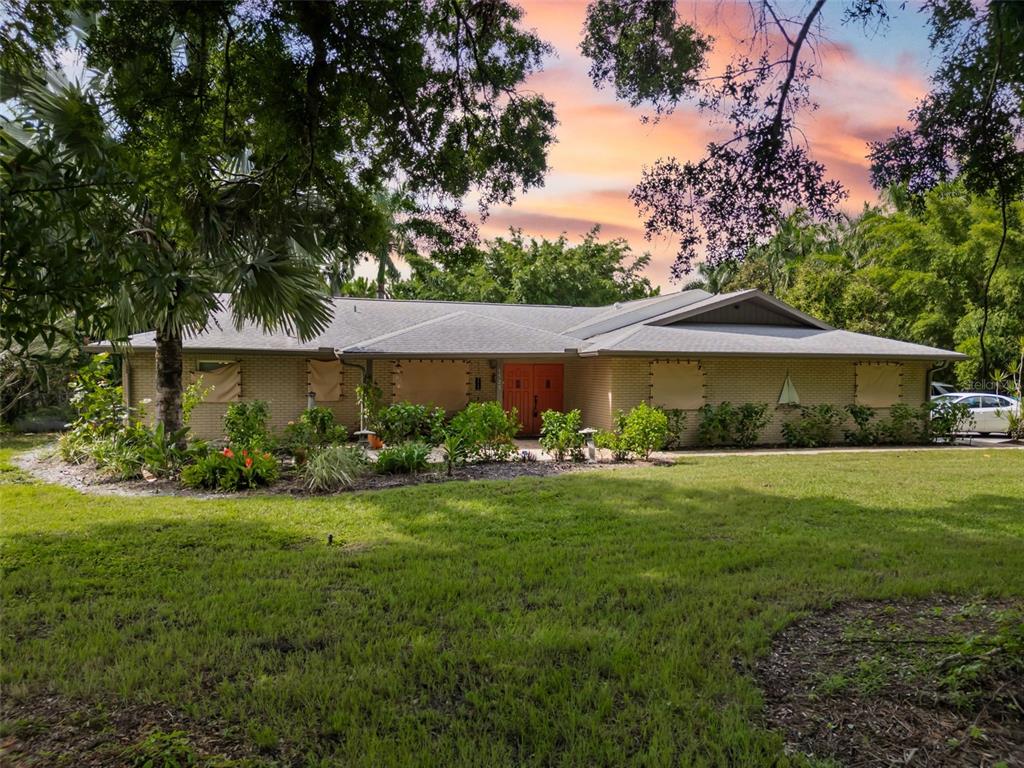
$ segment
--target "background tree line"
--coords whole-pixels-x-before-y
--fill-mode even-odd
[[[979,340],[984,313],[988,267],[1003,235],[1000,206],[993,196],[971,194],[958,184],[942,184],[926,192],[918,205],[903,189],[894,189],[879,206],[868,206],[858,215],[822,225],[799,211],[789,216],[771,240],[750,250],[742,262],[725,261],[716,266],[701,265],[689,286],[722,291],[759,288],[830,324],[851,331],[879,335],[962,351],[970,357],[936,378],[965,386],[987,384],[998,371],[1013,368],[1024,328],[1024,202],[1008,205],[1008,233],[1000,266],[988,287],[988,344],[992,374],[984,373]]]

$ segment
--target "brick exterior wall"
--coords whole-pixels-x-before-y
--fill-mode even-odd
[[[704,372],[707,403],[768,402],[774,415],[762,438],[766,443],[782,442],[781,426],[793,410],[774,406],[788,371],[803,405],[830,403],[840,408],[854,402],[855,360],[751,358],[706,358],[699,361]],[[564,408],[581,409],[585,425],[610,430],[616,412],[650,400],[652,357],[598,357],[564,359]],[[270,427],[278,432],[305,409],[307,401],[307,357],[300,355],[262,354],[200,355],[187,352],[184,356],[185,381],[189,383],[200,359],[232,359],[241,362],[243,399],[263,399],[270,404]],[[137,407],[143,399],[154,399],[155,365],[152,351],[136,351],[130,355],[130,367],[125,379],[130,404]],[[475,403],[499,399],[497,367],[504,361],[466,360],[468,400]],[[362,376],[356,368],[344,366],[341,401],[321,404],[330,408],[351,433],[359,428],[358,407],[355,390]],[[907,362],[902,365],[901,401],[915,406],[927,400],[928,362]],[[193,411],[191,427],[197,436],[212,440],[223,436],[222,422],[227,403],[202,403]],[[394,402],[397,360],[376,360],[372,362],[373,379],[383,389],[385,402]],[[697,413],[691,410],[687,422],[687,436],[694,441],[697,423]],[[482,389],[475,389],[475,379],[479,377]]]
[[[280,431],[306,409],[308,384],[306,356],[274,354],[198,354],[186,352],[183,356],[184,381],[187,386],[197,372],[199,360],[219,360],[238,361],[241,367],[242,395],[243,400],[257,399],[268,401],[270,413],[269,425],[273,431]],[[155,400],[155,360],[153,352],[139,350],[130,354],[128,370],[125,379],[127,400],[132,407],[144,406],[151,420],[153,416],[153,405],[143,405],[144,400]],[[361,371],[346,364],[342,370],[342,393],[340,401],[316,403],[331,409],[337,418],[351,433],[359,429],[359,411],[356,389],[362,378]],[[466,360],[466,385],[469,401],[481,402],[496,399],[496,371],[487,360]],[[197,437],[214,440],[223,437],[223,420],[228,403],[200,403],[191,414],[191,429]],[[374,381],[382,390],[386,404],[395,401],[397,360],[374,360],[371,367]],[[478,376],[481,380],[481,390],[475,390],[475,380]],[[366,365],[367,361],[358,361],[358,366]]]
[[[793,414],[793,409],[775,406],[788,372],[804,406],[828,403],[842,408],[855,401],[855,360],[754,358],[705,358],[698,360],[704,373],[706,402],[711,404],[757,402],[769,403],[772,419],[763,434],[762,441],[769,444],[783,442],[782,425]],[[629,409],[641,402],[650,402],[652,358],[628,357],[579,358],[566,365],[566,408],[581,408],[586,425],[604,429],[612,428],[616,411]],[[927,381],[930,362],[903,362],[900,402],[918,406],[927,399]],[[694,444],[698,419],[696,411],[688,411],[686,434],[689,442]]]

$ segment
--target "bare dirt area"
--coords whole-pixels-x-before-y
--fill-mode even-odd
[[[102,768],[139,765],[196,765],[199,759],[205,764],[260,765],[259,754],[244,746],[245,740],[222,723],[202,722],[160,706],[119,706],[111,702],[87,704],[48,694],[21,699],[5,696],[0,708],[3,730],[0,740],[0,765],[16,768],[38,768],[54,766],[73,766],[85,768]]]
[[[860,602],[847,604],[798,622],[781,633],[768,656],[757,666],[756,677],[766,696],[766,727],[783,732],[788,750],[853,768],[872,766],[980,766],[1014,768],[1024,765],[1024,601],[943,598],[904,602]]]

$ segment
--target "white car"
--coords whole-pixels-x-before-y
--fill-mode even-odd
[[[961,393],[954,392],[941,395],[932,398],[932,402],[953,403],[963,404],[969,409],[974,421],[973,430],[983,435],[995,432],[1007,433],[1009,428],[1007,413],[1021,407],[1017,400],[1009,396],[975,392]]]

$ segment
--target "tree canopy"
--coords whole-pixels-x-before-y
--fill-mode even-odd
[[[393,287],[393,296],[400,298],[597,306],[654,295],[658,292],[643,273],[651,261],[648,254],[634,257],[628,244],[622,239],[599,241],[600,230],[595,226],[578,245],[571,245],[564,234],[556,240],[525,238],[521,231],[513,229],[507,238],[496,238],[482,245],[435,251],[430,258],[411,256],[412,276]]]
[[[1002,235],[1001,208],[992,195],[972,195],[959,184],[945,184],[927,192],[915,206],[905,195],[896,195],[891,203],[866,209],[858,216],[827,227],[815,224],[799,213],[769,242],[751,250],[737,272],[725,279],[723,289],[760,288],[835,326],[858,332],[887,336],[964,352],[970,359],[956,365],[956,377],[963,385],[984,385],[988,377],[980,352],[979,331],[985,315],[986,267]],[[1011,368],[1020,339],[1024,334],[1024,202],[1008,206],[1009,229],[1004,268],[997,273],[990,286],[990,353],[992,368]]]
[[[223,292],[232,294],[236,321],[253,320],[307,337],[324,327],[331,275],[366,253],[384,253],[391,235],[380,195],[396,179],[440,229],[457,222],[462,199],[473,192],[483,210],[543,181],[554,118],[551,105],[540,96],[517,90],[549,48],[532,33],[520,28],[521,10],[509,2],[474,3],[463,0],[325,3],[214,1],[199,4],[72,0],[53,4],[16,3],[3,20],[5,98],[10,115],[1,132],[4,234],[0,281],[5,342],[27,345],[41,330],[56,333],[71,312],[74,332],[118,337],[141,327],[158,331],[158,385],[172,396],[163,405],[176,413],[175,386],[180,389],[180,336],[203,329]],[[80,57],[82,84],[68,84],[46,66],[69,54]]]

